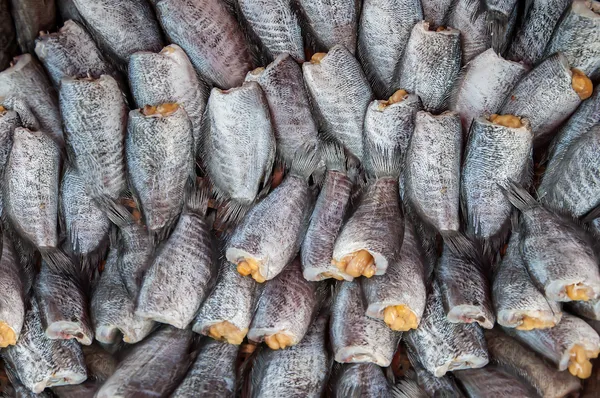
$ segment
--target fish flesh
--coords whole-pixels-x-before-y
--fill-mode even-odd
[[[411,366],[415,373],[418,384],[429,396],[434,397],[438,396],[449,397],[462,398],[463,394],[457,385],[452,375],[448,374],[441,377],[437,377],[426,369],[421,363],[417,355],[407,346],[406,346],[408,358]]]
[[[281,54],[271,63],[264,68],[258,68],[248,73],[245,81],[255,81],[260,85],[265,94],[270,110],[276,143],[277,157],[282,160],[287,167],[291,166],[295,153],[304,146],[318,146],[317,126],[311,114],[311,110],[306,87],[305,87],[301,69],[290,54]]]
[[[16,52],[16,41],[15,39],[16,35],[9,7],[9,0],[0,0],[0,71],[6,69],[9,65],[13,56]]]
[[[336,398],[357,397],[372,398],[392,398],[392,388],[381,367],[373,363],[354,363],[340,364],[336,363],[334,366],[334,375],[332,383],[333,396]]]
[[[313,149],[306,148],[306,152],[299,152],[293,162],[290,172],[280,185],[249,211],[241,222],[234,230],[227,245],[225,254],[228,261],[236,265],[238,272],[245,276],[250,276],[258,282],[263,283],[274,278],[288,265],[298,252],[307,229],[314,202],[314,195],[308,182],[310,176],[316,168],[319,160],[318,153]]]
[[[321,133],[345,146],[359,160],[363,160],[363,148],[362,133],[365,113],[373,95],[367,79],[359,63],[349,50],[342,45],[336,45],[326,53],[316,53],[309,62],[305,62],[302,66],[305,82],[313,108],[313,112]]]
[[[163,46],[163,40],[161,31],[150,4],[145,0],[132,0],[124,2],[117,0],[72,0],[85,25],[103,51],[107,53],[111,60],[117,63],[122,68],[126,67],[130,55],[139,51],[149,51],[158,52]]]
[[[209,398],[233,398],[235,395],[237,379],[236,374],[236,361],[238,354],[238,347],[236,346],[206,338],[201,342],[196,359],[190,368],[186,376],[170,397],[177,398],[195,397],[199,395]]]
[[[492,43],[493,35],[489,28],[488,23],[489,15],[488,11],[478,12],[479,6],[478,1],[468,0],[456,0],[451,8],[447,21],[448,26],[460,30],[461,45],[462,53],[462,61],[465,65],[478,55],[492,47]]]
[[[196,157],[199,149],[201,134],[201,123],[209,93],[208,87],[199,78],[186,53],[177,44],[170,44],[157,53],[143,51],[132,54],[129,59],[128,69],[129,83],[137,108],[143,108],[147,105],[154,106],[169,103],[176,103],[183,107],[191,122],[194,141],[194,157]]]
[[[22,53],[33,53],[36,39],[40,31],[50,31],[54,29],[56,21],[56,5],[55,0],[10,0],[11,6],[11,11],[15,27],[17,41]]]
[[[436,116],[427,112],[421,111],[416,114],[415,127],[406,155],[404,173],[404,201],[409,210],[417,215],[417,217],[429,227],[442,233],[458,231],[460,226],[459,213],[460,178],[461,156],[463,141],[460,118],[458,113],[448,111]]]
[[[406,331],[417,328],[424,311],[426,299],[425,270],[425,261],[422,247],[417,239],[412,223],[406,221],[404,236],[398,259],[390,263],[385,274],[362,280],[362,287],[367,304],[366,315],[373,318],[382,319],[392,329],[398,331]]]
[[[448,15],[451,10],[452,5],[455,0],[421,0],[423,11],[423,20],[430,22],[434,27],[438,27],[442,26],[446,21]]]
[[[22,274],[23,272],[9,237],[5,234],[2,238],[0,261],[0,288],[3,292],[0,298],[0,348],[4,348],[17,343],[22,330],[25,314],[25,288]]]
[[[331,320],[329,332],[335,361],[342,363],[372,363],[385,367],[390,365],[403,333],[393,331],[381,320],[372,318],[365,315],[367,306],[363,299],[360,281],[344,281],[337,284],[331,311]]]
[[[219,0],[152,0],[160,23],[170,41],[180,46],[187,54],[197,71],[207,83],[222,89],[228,89],[241,85],[247,72],[252,69],[252,60],[242,30],[224,2]]]
[[[492,396],[504,396],[537,398],[537,394],[525,383],[518,378],[506,372],[499,367],[491,365],[478,369],[467,369],[454,372],[454,374],[460,382],[468,397],[481,397],[489,395]]]
[[[358,33],[357,54],[369,81],[378,97],[390,97],[393,93],[393,84],[394,74],[403,56],[413,26],[424,18],[420,0],[364,0],[359,23]]]
[[[474,58],[462,68],[457,78],[449,98],[449,108],[460,114],[464,132],[468,131],[473,120],[479,117],[488,116],[499,113],[505,99],[514,86],[528,72],[528,67],[520,63],[507,60],[503,58],[492,49],[488,49]]]
[[[447,100],[454,82],[461,69],[461,50],[460,31],[449,27],[433,31],[433,25],[425,21],[416,24],[413,28],[400,66],[396,72],[395,85],[419,96],[426,111],[436,113],[444,111],[447,107]]]
[[[328,292],[327,286],[321,282],[310,282],[303,278],[300,259],[296,258],[271,282],[265,285],[258,302],[256,311],[248,332],[248,340],[259,343],[264,341],[268,347],[274,350],[282,349],[296,345],[302,341]]]

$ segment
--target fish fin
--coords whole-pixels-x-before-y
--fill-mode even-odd
[[[368,160],[370,171],[376,178],[390,177],[399,178],[402,168],[402,158],[399,149],[395,148],[391,148],[375,145],[364,152],[371,154],[370,158]]]
[[[507,18],[500,13],[493,11],[489,10],[487,13],[487,27],[488,35],[491,36],[492,42],[492,47],[497,53],[501,54],[505,45],[505,37],[509,22],[509,18]]]
[[[453,254],[462,258],[469,259],[477,269],[483,270],[484,265],[488,265],[490,261],[485,260],[491,260],[483,255],[483,250],[474,242],[460,232],[448,231],[443,231],[441,234],[445,245]]]
[[[122,227],[126,225],[134,222],[131,214],[124,206],[109,198],[104,196],[94,198],[94,200],[99,207],[103,210],[111,222],[120,227]]]
[[[75,281],[78,286],[81,279],[81,273],[76,262],[61,250],[56,248],[48,248],[46,249],[40,249],[40,253],[44,262],[47,266],[49,271],[55,274],[63,275]]]
[[[427,398],[428,396],[426,392],[421,389],[416,380],[416,376],[414,377],[405,377],[398,383],[392,387],[392,397],[397,398]]]
[[[580,218],[583,223],[588,223],[598,218],[600,218],[600,205],[598,205]]]
[[[197,184],[191,181],[186,184],[185,199],[185,208],[194,213],[197,213],[202,215],[206,215],[208,210],[208,202],[211,196],[211,186],[208,179],[202,179]]]
[[[522,185],[518,183],[513,180],[509,180],[505,187],[500,184],[498,184],[501,189],[504,193],[507,198],[511,203],[515,207],[519,210],[524,211],[540,205],[527,191]]]
[[[303,146],[297,150],[292,161],[290,170],[290,174],[307,180],[316,169],[321,159],[320,152],[316,146],[312,145]]]
[[[327,170],[331,170],[343,172],[345,173],[347,171],[346,162],[347,162],[346,157],[343,146],[340,145],[334,142],[329,142],[322,146],[321,153],[326,165]]]

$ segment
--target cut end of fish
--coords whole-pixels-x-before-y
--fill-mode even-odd
[[[417,317],[413,311],[407,306],[403,305],[398,305],[394,306],[390,306],[384,309],[383,313],[385,322],[392,330],[399,331],[406,331],[418,328],[418,321]]]
[[[326,57],[327,53],[321,52],[317,53],[316,53],[311,57],[310,62],[313,64],[318,64]]]
[[[40,383],[35,386],[44,387],[38,392],[40,393],[46,388],[51,387],[55,387],[69,385],[74,385],[83,383],[87,378],[86,374],[75,373],[69,370],[61,370],[51,375],[50,378]]]
[[[264,340],[268,347],[274,350],[284,349],[293,345],[294,343],[292,338],[293,337],[286,333],[276,333],[276,334],[265,336]]]
[[[155,106],[146,105],[141,111],[143,115],[151,117],[167,117],[175,113],[179,109],[179,105],[176,103],[168,103]]]
[[[60,321],[49,324],[45,332],[47,337],[51,339],[62,339],[60,340],[76,339],[81,345],[91,345],[92,343],[93,336],[90,336],[90,333],[83,329],[81,324],[79,322]]]
[[[249,74],[255,77],[259,76],[264,72],[265,68],[266,67],[258,67],[249,72]]]
[[[458,305],[453,307],[448,311],[447,316],[449,322],[456,323],[465,323],[467,324],[476,322],[483,328],[488,329],[492,329],[494,325],[494,319],[490,319],[480,307],[475,305]]]
[[[440,26],[434,31],[439,32],[441,32],[446,30],[446,27],[442,26]]]
[[[495,124],[506,127],[511,128],[522,128],[523,124],[520,118],[514,115],[507,114],[507,115],[492,114],[489,118],[489,121]]]
[[[572,284],[565,287],[565,292],[568,298],[574,301],[587,301],[591,299],[593,295],[593,289],[581,283],[575,283],[577,284]]]
[[[355,278],[357,277],[364,276],[370,278],[375,274],[376,270],[374,257],[366,250],[360,250],[342,258],[340,261],[332,260],[332,264],[336,266],[340,271],[349,275]]]
[[[397,103],[401,102],[405,99],[406,99],[409,94],[406,90],[402,89],[400,89],[393,93],[388,99],[388,100],[379,101],[379,110],[382,110],[391,105]]]
[[[593,85],[591,80],[581,71],[576,68],[571,69],[572,73],[572,87],[576,93],[577,93],[581,100],[585,100],[592,96],[593,90]]]
[[[0,322],[0,348],[5,348],[11,345],[15,345],[17,341],[17,336],[14,330],[5,322]]]
[[[586,379],[590,377],[592,370],[592,365],[590,359],[599,357],[600,350],[585,350],[585,348],[579,345],[575,345],[570,351],[570,355],[568,367],[569,372],[573,375],[581,379]]]
[[[218,323],[211,325],[208,330],[208,335],[213,339],[221,341],[225,341],[230,344],[236,345],[240,345],[243,341],[249,329],[239,329],[234,325],[227,321],[223,321]]]
[[[7,111],[5,107],[1,105],[0,106],[0,114],[3,114]]]
[[[259,261],[255,259],[251,258],[245,258],[237,263],[237,270],[241,275],[246,276],[251,276],[256,282],[260,283],[264,283],[266,280],[260,272]]]
[[[393,357],[387,357],[372,350],[372,347],[354,346],[348,346],[338,350],[335,354],[335,361],[341,363],[374,363],[382,367],[386,367],[390,365]]]
[[[170,45],[165,47],[159,52],[162,54],[172,54],[176,52],[176,49],[172,46]]]
[[[530,331],[536,329],[545,329],[554,327],[557,323],[553,320],[534,317],[533,316],[523,315],[519,325],[515,327],[517,330]]]

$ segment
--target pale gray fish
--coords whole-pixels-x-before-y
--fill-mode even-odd
[[[460,30],[461,45],[462,53],[462,61],[465,65],[474,58],[492,46],[492,35],[488,25],[488,11],[478,12],[479,5],[477,1],[469,0],[456,0],[452,6],[446,22],[448,26]]]
[[[251,35],[256,37],[261,47],[266,53],[270,61],[282,54],[286,53],[293,57],[297,62],[304,62],[305,58],[303,39],[297,13],[293,9],[291,1],[279,0],[238,0],[237,2],[240,12],[239,17],[242,19]]]
[[[537,329],[530,331],[522,331],[512,328],[502,328],[505,332],[553,363],[559,371],[569,370],[572,375],[584,379],[590,376],[592,369],[591,359],[597,357],[600,351],[600,338],[597,332],[583,320],[570,314],[564,313],[560,322],[555,327],[547,329]]]
[[[505,254],[501,261],[495,266],[492,287],[492,299],[497,320],[501,326],[526,330],[537,328],[552,327],[560,321],[562,314],[560,305],[556,302],[548,299],[540,292],[532,281],[521,257],[520,250],[521,233],[517,229],[513,229]]]
[[[447,100],[454,82],[461,69],[461,50],[460,31],[449,27],[439,31],[431,29],[435,28],[429,22],[423,21],[417,23],[413,28],[400,67],[396,70],[395,86],[416,94],[420,97],[424,109],[433,113],[443,112],[447,107]]]
[[[13,143],[13,136],[15,128],[20,127],[21,121],[17,112],[13,110],[6,109],[4,106],[0,105],[0,178],[2,178]],[[3,210],[2,189],[0,189],[0,216],[2,216]]]
[[[534,352],[524,346],[514,339],[503,333],[497,329],[485,331],[485,334],[491,362],[498,365],[512,373],[519,376],[526,381],[537,390],[538,394],[543,397],[554,398],[564,397],[577,392],[581,387],[581,383],[579,379],[567,372],[562,372],[558,370]]]
[[[253,203],[262,187],[267,185],[271,172],[275,155],[275,141],[272,122],[267,100],[258,82],[246,82],[240,87],[224,91],[217,88],[212,89],[203,121],[203,129],[201,147],[201,157],[209,177],[213,185],[213,191],[219,200],[226,201],[234,220],[240,218]]]
[[[565,56],[559,53],[548,58],[533,69],[518,82],[507,96],[503,105],[498,113],[503,114],[508,114],[529,119],[531,129],[534,135],[534,145],[540,145],[552,138],[555,129],[572,114],[583,100],[573,86],[573,78],[579,75],[571,70]]]
[[[349,202],[353,185],[348,175],[346,165],[346,158],[342,147],[334,144],[330,144],[323,147],[322,156],[325,160],[327,170],[324,183],[317,200],[311,217],[309,226],[302,244],[300,255],[305,279],[312,281],[318,281],[330,278],[352,280],[350,276],[339,270],[332,262],[334,245],[345,217]]]
[[[156,106],[167,103],[177,103],[183,107],[191,122],[194,140],[194,156],[197,156],[201,135],[201,121],[209,94],[209,90],[205,83],[200,80],[186,53],[177,44],[172,44],[165,47],[158,53],[143,51],[132,54],[129,60],[128,69],[129,84],[137,107],[142,108],[146,105]]]
[[[281,273],[265,286],[261,293],[247,336],[250,341],[260,343],[264,341],[272,349],[281,349],[297,345],[304,337],[307,332],[328,292],[325,282],[314,282],[308,281],[303,277],[299,256],[285,267]]]
[[[41,31],[49,31],[53,30],[56,24],[56,7],[55,0],[10,0],[11,6],[11,11],[15,26],[17,41],[22,53],[32,53],[35,45],[35,40]]]
[[[377,96],[382,97],[389,97],[396,90],[393,86],[394,74],[402,59],[413,25],[424,19],[420,0],[364,0],[359,22],[358,35],[357,55]]]
[[[415,128],[406,155],[403,179],[405,184],[404,201],[411,211],[415,213],[422,222],[440,232],[458,231],[460,226],[459,213],[460,173],[463,138],[459,114],[455,112],[445,112],[438,116],[422,111],[417,113],[415,121]]]
[[[3,234],[2,239],[0,259],[0,289],[3,293],[0,297],[0,348],[4,348],[10,345],[16,345],[22,330],[25,314],[25,284],[23,278],[23,272],[12,243],[7,235]]]
[[[573,0],[533,0],[528,10],[516,32],[510,45],[507,52],[507,58],[519,62],[523,62],[530,65],[535,65],[542,61],[544,50],[550,39],[556,25],[564,11],[570,4]]]
[[[489,361],[487,349],[482,328],[476,323],[467,324],[461,323],[452,323],[448,321],[443,305],[441,292],[437,282],[434,282],[431,291],[428,296],[424,314],[418,328],[405,333],[404,340],[410,348],[417,355],[425,369],[438,377],[444,376],[448,371],[476,368],[480,368],[486,365]]]
[[[260,291],[258,285],[252,278],[248,278],[237,272],[235,266],[222,258],[216,284],[201,306],[192,328],[194,332],[212,337],[218,340],[223,340],[235,345],[241,344],[247,333],[254,314]]]
[[[14,54],[16,53],[16,46],[17,46],[15,29],[9,8],[9,0],[0,0],[0,71],[1,71],[8,67]]]
[[[563,53],[572,67],[580,70],[594,80],[600,76],[600,46],[597,45],[600,40],[600,1],[590,0],[574,0],[559,21],[545,50],[544,55],[549,56],[557,52]]]
[[[2,105],[7,110],[14,111],[16,114],[19,127],[23,127],[33,131],[41,130],[40,124],[36,115],[26,101],[24,97],[10,95],[10,96],[2,98]],[[9,121],[14,117],[9,114]]]
[[[252,60],[241,28],[235,18],[230,12],[228,5],[223,0],[199,0],[195,1],[181,0],[153,0],[158,18],[166,35],[170,41],[181,46],[188,56],[199,74],[209,83],[222,89],[227,89],[238,86],[242,83],[246,74],[252,67]]]
[[[249,396],[254,398],[263,397],[294,397],[301,398],[308,397],[315,398],[322,397],[326,388],[326,383],[333,360],[327,349],[327,338],[329,315],[327,310],[316,318],[301,341],[296,345],[284,350],[272,350],[264,348],[258,353],[252,364],[252,370],[250,376],[251,387]]]
[[[429,22],[436,27],[443,26],[446,20],[451,9],[452,4],[456,0],[421,0],[423,10],[423,14],[424,20]]]
[[[596,320],[600,321],[600,299],[594,299],[596,300],[582,301],[578,301],[570,302],[566,304],[566,308],[571,312],[581,317],[589,319]]]
[[[236,370],[236,362],[239,350],[237,346],[205,338],[200,344],[197,357],[183,380],[171,396],[173,398],[191,398],[200,396],[208,398],[232,398],[235,396],[237,380]]]
[[[507,195],[512,204],[522,212],[521,223],[520,251],[531,278],[548,299],[556,301],[574,301],[600,298],[600,272],[598,268],[598,257],[594,250],[595,240],[594,236],[569,216],[556,213],[541,205],[521,187],[513,181],[510,185]]]
[[[183,210],[171,236],[158,247],[151,266],[145,273],[142,286],[137,300],[136,315],[159,322],[170,324],[181,329],[186,328],[193,320],[201,304],[212,286],[213,266],[214,258],[212,245],[211,224],[206,218],[207,208],[210,191],[208,187],[200,187],[189,193]]]
[[[533,168],[533,134],[526,119],[521,119],[511,115],[480,117],[473,120],[468,134],[461,174],[461,210],[465,220],[467,235],[483,243],[486,249],[496,250],[505,242],[510,226],[510,216],[513,209],[502,189],[509,180],[518,181],[524,186],[530,186]]]
[[[61,116],[59,112],[58,100],[53,88],[42,66],[36,58],[29,54],[23,54],[15,58],[14,65],[0,72],[0,98],[16,97],[22,100],[30,109],[39,124],[39,129],[53,138],[60,145],[64,144]]]
[[[465,391],[467,396],[471,398],[481,398],[489,396],[508,397],[537,398],[536,392],[526,383],[497,366],[490,365],[480,369],[470,369],[453,372]]]
[[[373,363],[348,363],[346,364],[335,364],[333,380],[331,381],[333,393],[332,397],[339,398],[355,397],[372,398],[393,398],[391,385],[381,367]]]
[[[310,62],[305,62],[302,67],[306,86],[313,106],[314,115],[322,133],[344,145],[350,152],[360,160],[363,160],[363,151],[362,132],[365,112],[373,97],[368,81],[358,61],[343,45],[335,45],[326,54],[320,53],[315,54]]]
[[[357,38],[358,21],[360,12],[361,4],[361,0],[293,0],[298,8],[306,36],[314,51],[327,51],[338,45],[343,45],[353,54],[355,53]]]
[[[110,58],[124,69],[127,64],[130,55],[139,51],[149,51],[158,52],[163,46],[162,33],[151,6],[147,0],[130,0],[125,2],[117,0],[72,0],[85,25],[103,51],[107,53]]]
[[[260,283],[273,279],[291,262],[298,252],[307,229],[314,202],[314,195],[308,182],[310,176],[316,168],[319,160],[318,152],[307,148],[307,152],[299,152],[293,162],[289,173],[280,185],[249,211],[239,225],[234,229],[227,245],[225,254],[228,261],[236,265],[239,272],[246,276],[250,276]]]
[[[41,322],[39,309],[36,300],[32,298],[28,304],[23,327],[18,343],[2,350],[2,358],[14,371],[19,380],[32,392],[39,394],[47,387],[76,384],[81,383],[86,380],[87,376],[83,353],[79,344],[73,340],[51,340],[45,334]]]
[[[383,319],[389,327],[395,330],[404,331],[416,328],[421,320],[425,307],[426,299],[425,260],[423,250],[411,223],[407,221],[405,226],[404,237],[398,259],[390,263],[385,274],[362,280],[362,285],[367,304],[366,315],[374,318]]]
[[[488,49],[476,57],[463,67],[454,85],[449,101],[449,108],[460,114],[464,131],[468,131],[473,120],[480,117],[498,113],[506,97],[517,82],[528,72],[528,67],[520,63],[507,60],[503,58],[492,49]]]
[[[329,332],[335,361],[342,363],[372,363],[385,367],[390,365],[403,333],[392,331],[382,320],[370,318],[365,314],[367,306],[364,300],[360,281],[343,281],[338,283],[333,301],[330,327]]]
[[[98,398],[130,397],[137,396],[158,397],[169,396],[185,376],[189,366],[193,359],[191,352],[193,348],[194,334],[190,329],[183,330],[165,325],[146,338],[143,342],[136,344],[119,364],[115,372],[103,385],[94,396]]]
[[[304,82],[301,68],[289,54],[281,54],[271,63],[264,68],[258,68],[248,73],[245,81],[256,81],[261,87],[265,94],[269,107],[273,125],[276,144],[277,155],[289,168],[293,160],[295,153],[304,146],[318,145],[317,126],[312,116],[308,95]]]
[[[421,364],[420,360],[413,350],[406,346],[408,358],[412,367],[416,374],[417,381],[420,387],[431,397],[462,398],[464,395],[458,386],[457,386],[453,376],[449,374],[439,377],[437,377],[429,371]]]

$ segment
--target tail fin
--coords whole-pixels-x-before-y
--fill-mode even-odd
[[[518,183],[512,180],[509,180],[506,188],[500,185],[500,187],[504,192],[505,195],[512,205],[518,209],[518,210],[523,211],[533,208],[539,205],[539,203]]]
[[[203,215],[206,215],[208,207],[208,202],[210,198],[211,192],[210,184],[207,179],[203,179],[197,184],[190,184],[186,187],[185,200],[185,208],[191,212]]]
[[[294,175],[303,179],[307,180],[316,169],[321,158],[320,155],[320,151],[316,147],[312,146],[304,147],[298,149],[295,154],[291,164],[290,175]]]
[[[367,153],[369,157],[368,162],[368,172],[374,177],[379,178],[388,177],[399,178],[402,168],[402,158],[400,155],[400,150],[396,148],[390,148],[378,146],[372,146],[374,147],[365,148],[365,153]]]
[[[326,166],[327,170],[331,170],[343,172],[347,172],[346,163],[346,158],[343,146],[340,145],[334,142],[326,143],[322,148],[322,156],[325,161]]]

